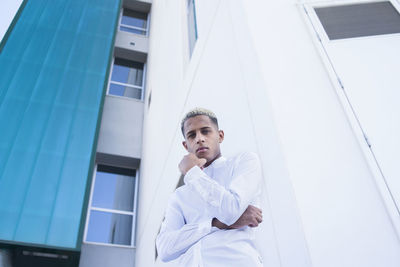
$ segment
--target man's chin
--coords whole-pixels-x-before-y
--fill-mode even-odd
[[[196,154],[196,156],[200,159],[206,159],[208,163],[209,159],[204,155],[200,155]]]
[[[202,152],[195,151],[194,154],[199,158],[204,158],[205,154],[206,153]]]
[[[200,159],[206,159],[207,161],[207,163],[210,159],[204,154],[206,153],[196,153],[195,155]]]

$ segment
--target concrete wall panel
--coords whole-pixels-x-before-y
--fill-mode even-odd
[[[107,154],[117,155],[132,158],[141,158],[142,131],[143,115],[143,102],[137,100],[107,95],[105,100],[102,117],[101,125],[98,142],[97,152]]]

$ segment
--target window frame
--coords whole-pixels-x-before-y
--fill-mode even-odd
[[[149,31],[150,15],[150,11],[148,14],[147,12],[146,28],[142,28],[134,26],[124,24],[120,23],[122,22],[123,13],[124,9],[129,10],[140,13],[144,13],[142,12],[131,9],[121,7],[120,12],[118,23],[118,32],[125,32],[131,34],[135,34],[139,36],[144,36],[148,37]],[[131,32],[119,30],[121,26],[136,30],[142,31],[146,33],[144,34],[133,33]]]
[[[104,208],[93,207],[92,204],[94,189],[95,182],[96,180],[96,176],[98,165],[102,165],[113,166],[113,165],[102,164],[96,163],[93,172],[89,200],[86,217],[85,227],[83,239],[83,244],[92,244],[96,245],[116,247],[131,248],[136,248],[135,238],[136,232],[137,202],[139,174],[139,168],[136,169],[135,182],[133,210],[132,212],[112,209]],[[88,229],[90,218],[90,214],[92,210],[111,213],[126,215],[132,215],[132,219],[131,240],[130,245],[115,244],[109,243],[104,243],[91,241],[87,241],[87,237]]]
[[[186,13],[188,40],[187,39],[188,42],[189,58],[191,58],[193,54],[197,43],[198,37],[197,17],[196,12],[196,7],[195,0],[186,0]],[[193,46],[191,46],[190,28],[191,24],[189,20],[190,8],[189,2],[193,3],[192,4],[193,14],[193,24],[195,36],[195,40],[194,41]]]
[[[110,68],[110,72],[109,74],[106,95],[110,96],[123,98],[126,99],[130,99],[134,100],[141,101],[143,102],[144,96],[145,83],[146,75],[146,65],[148,64],[141,62],[137,61],[135,62],[143,63],[143,71],[142,82],[142,86],[139,86],[113,81],[111,79],[114,67],[114,64],[116,56],[114,55],[112,60],[112,64]],[[141,89],[141,95],[140,99],[131,97],[115,95],[109,93],[110,85],[111,83],[124,86],[133,88],[137,89]],[[132,60],[121,57],[116,57],[119,58],[124,59],[132,61],[134,60]]]

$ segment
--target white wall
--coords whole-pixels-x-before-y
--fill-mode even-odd
[[[99,245],[83,243],[81,249],[81,254],[80,258],[79,267],[94,267],[98,266],[107,267],[116,267],[114,266],[123,267],[131,267],[133,262],[135,261],[135,252],[134,248],[118,247],[103,245]]]
[[[278,0],[263,1],[259,0],[208,0],[196,1],[199,37],[190,63],[187,54],[187,34],[184,0],[153,1],[148,68],[147,93],[152,92],[151,108],[145,110],[138,220],[136,266],[154,266],[155,239],[161,223],[169,194],[175,189],[179,176],[177,165],[185,152],[181,146],[180,119],[186,111],[195,106],[210,107],[218,116],[226,137],[221,150],[226,157],[245,150],[258,152],[263,163],[265,196],[263,206],[264,222],[260,228],[259,243],[265,266],[352,266],[399,266],[400,260],[398,238],[358,141],[313,41],[314,35],[309,31],[297,2]]]
[[[314,6],[320,7],[333,4],[329,2],[311,3],[303,5],[307,12],[306,19],[310,28],[320,37],[316,45],[320,53],[335,86],[338,95],[347,113],[353,129],[360,143],[361,147],[374,175],[375,181],[385,199],[386,206],[397,226],[400,224],[398,207],[400,207],[400,170],[398,162],[400,155],[400,143],[398,137],[400,133],[400,108],[396,100],[400,97],[399,90],[400,80],[393,70],[400,68],[400,55],[397,51],[400,44],[400,34],[389,34],[334,40],[329,40],[313,9]],[[400,13],[400,3],[394,0],[392,4]],[[400,233],[400,229],[398,227],[396,232]],[[370,4],[366,2],[362,4]]]
[[[0,3],[0,40],[2,40],[8,29],[18,9],[22,3],[22,0],[2,0]]]
[[[144,103],[139,100],[110,95],[106,95],[103,110],[97,148],[97,152],[99,153],[122,156],[129,158],[141,159],[141,149],[143,113]]]
[[[337,96],[311,39],[316,36],[309,32],[302,22],[301,11],[293,1],[277,1],[271,2],[251,1],[245,6],[254,40],[254,44],[257,51],[267,85],[277,123],[277,128],[282,141],[284,152],[290,173],[312,260],[314,266],[395,266],[399,264],[397,253],[399,246],[397,237],[360,148]]]

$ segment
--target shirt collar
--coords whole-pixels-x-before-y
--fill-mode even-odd
[[[203,169],[211,169],[215,168],[219,166],[226,161],[226,158],[222,156],[221,156],[215,160],[208,166]]]

